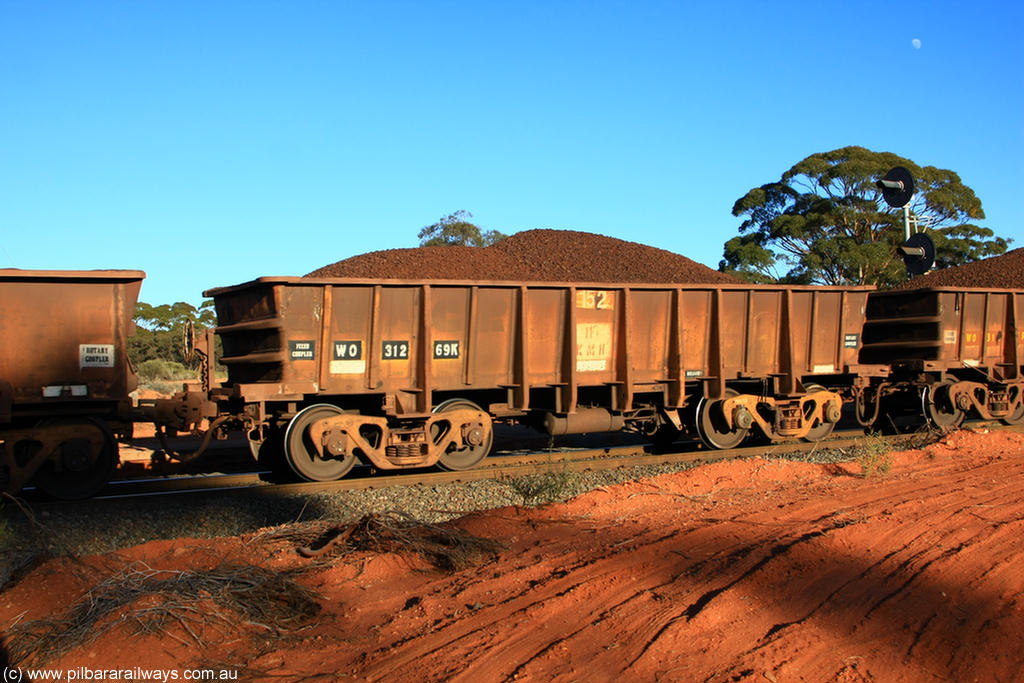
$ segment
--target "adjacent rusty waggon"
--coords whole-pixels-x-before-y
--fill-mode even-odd
[[[863,422],[870,423],[900,409],[917,414],[923,413],[931,423],[943,428],[959,426],[968,414],[1012,424],[1024,421],[1024,293],[1020,290],[942,287],[872,293],[869,298],[860,359],[864,362],[885,364],[890,370],[889,375],[858,396],[858,412]]]
[[[0,269],[0,327],[3,335],[0,358],[0,490],[18,491],[31,479],[41,489],[54,497],[71,498],[90,496],[105,484],[119,462],[115,437],[130,435],[132,418],[129,393],[136,388],[136,379],[127,359],[127,339],[134,329],[133,315],[144,272],[131,270],[79,271],[40,271]]]

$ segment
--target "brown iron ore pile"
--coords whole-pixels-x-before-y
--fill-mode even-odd
[[[517,233],[489,247],[440,246],[384,250],[358,255],[323,267],[310,273],[305,277],[329,277],[519,281],[584,282],[735,284],[738,280],[678,254],[653,247],[591,233],[566,230],[538,229]]]
[[[954,267],[937,270],[909,280],[899,285],[895,289],[915,289],[931,287],[972,287],[1020,289],[1024,288],[1024,248],[1018,248],[1002,255]]]

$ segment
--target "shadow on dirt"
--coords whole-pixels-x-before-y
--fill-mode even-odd
[[[600,680],[663,680],[667,673],[684,666],[687,680],[744,680],[777,664],[805,680],[832,680],[852,667],[870,667],[875,680],[932,680],[936,676],[959,680],[1022,680],[1024,667],[1019,658],[1024,622],[1020,595],[1010,604],[1001,592],[1008,562],[1012,564],[1020,522],[977,523],[968,540],[944,539],[933,518],[915,520],[908,526],[887,524],[879,510],[857,518],[832,512],[817,519],[776,519],[764,514],[724,520],[696,520],[678,529],[623,523],[596,529],[593,520],[547,520],[538,528],[525,518],[516,533],[521,551],[514,550],[498,572],[481,571],[477,580],[493,597],[471,617],[434,624],[436,634],[398,632],[360,672],[373,677],[399,676],[399,668],[424,659],[422,671],[444,670],[443,658],[463,648],[472,649],[483,680],[501,680],[514,675],[541,681],[567,669],[597,674]],[[952,536],[970,525],[968,515],[941,524]],[[458,586],[435,583],[436,594],[471,592],[462,578]],[[471,642],[479,632],[487,632],[494,649]],[[519,662],[501,648],[518,641],[518,651]],[[537,622],[546,627],[525,630],[517,624]]]

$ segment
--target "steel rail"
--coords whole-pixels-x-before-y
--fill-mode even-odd
[[[442,471],[405,471],[393,474],[372,473],[365,467],[363,476],[349,476],[336,481],[314,482],[272,483],[261,478],[266,472],[231,474],[182,475],[163,478],[132,479],[112,482],[93,499],[108,499],[180,493],[244,490],[266,488],[277,494],[306,494],[404,486],[454,483],[525,476],[550,472],[555,468],[570,472],[606,470],[648,465],[711,462],[760,455],[770,457],[782,454],[851,447],[864,436],[862,432],[851,430],[817,443],[795,442],[758,445],[718,451],[705,449],[697,442],[681,442],[663,450],[657,450],[647,443],[589,448],[554,448],[523,453],[495,454],[475,469],[454,472]]]
[[[658,453],[652,445],[647,443],[589,448],[556,448],[520,453],[495,454],[475,469],[463,471],[405,471],[394,474],[373,473],[370,468],[363,468],[363,476],[349,476],[336,481],[275,483],[262,479],[266,472],[227,474],[180,475],[163,478],[131,479],[112,482],[95,497],[78,502],[210,493],[265,492],[269,495],[306,495],[402,486],[433,485],[519,477],[554,472],[576,472],[609,470],[649,465],[698,464],[757,456],[771,458],[805,452],[854,448],[866,435],[858,429],[849,429],[818,442],[788,442],[755,445],[725,450],[710,450],[695,442],[680,442]],[[1024,425],[1005,426],[989,422],[974,422],[968,429],[997,428],[1024,433]],[[888,443],[896,444],[912,435],[904,433],[877,437]]]

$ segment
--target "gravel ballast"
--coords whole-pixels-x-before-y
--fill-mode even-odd
[[[9,526],[8,537],[18,546],[47,547],[51,553],[69,552],[78,555],[102,553],[156,539],[231,536],[298,520],[328,519],[340,523],[354,522],[366,514],[396,510],[425,522],[440,522],[475,511],[529,503],[536,504],[566,499],[592,489],[644,477],[688,468],[692,465],[648,466],[591,472],[564,473],[554,464],[550,474],[532,476],[557,478],[557,497],[529,502],[518,492],[515,479],[483,480],[452,484],[396,486],[305,495],[275,493],[271,486],[229,491],[183,493],[137,498],[32,504],[36,527],[17,507],[7,502],[2,513]]]
[[[77,502],[35,503],[22,509],[7,500],[0,512],[0,524],[7,524],[0,536],[0,589],[38,558],[53,555],[84,556],[109,552],[154,540],[234,536],[296,521],[327,520],[335,524],[353,523],[370,513],[398,512],[423,522],[434,523],[456,518],[475,511],[564,500],[590,490],[627,481],[690,468],[689,464],[636,467],[592,472],[568,473],[555,464],[548,474],[517,479],[487,480],[426,486],[421,485],[399,486],[308,495],[275,493],[272,486],[216,492],[198,492],[125,499],[93,500]],[[540,492],[535,498],[525,499],[522,491]]]
[[[247,534],[263,528],[299,521],[325,520],[335,524],[353,523],[370,513],[396,512],[427,523],[442,522],[477,511],[520,505],[528,506],[563,501],[591,490],[635,480],[691,469],[700,463],[649,465],[595,471],[567,472],[560,462],[553,461],[546,473],[521,477],[432,485],[395,486],[376,489],[360,489],[310,495],[276,493],[272,486],[225,491],[185,493],[135,498],[52,503],[35,503],[22,509],[7,500],[0,512],[0,523],[6,523],[6,530],[0,536],[0,589],[38,558],[53,555],[84,556],[109,552],[154,540],[182,538],[211,538]],[[814,453],[777,456],[819,462],[834,462],[849,458],[844,453],[823,449]]]

